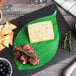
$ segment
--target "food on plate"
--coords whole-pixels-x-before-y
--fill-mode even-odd
[[[28,50],[32,49],[32,46],[28,44],[25,44],[23,47],[23,49]]]
[[[5,28],[3,28],[1,33],[3,34],[7,34],[13,32],[11,31],[17,28],[17,26],[9,22],[5,22],[7,23],[3,26]]]
[[[29,60],[30,64],[35,65],[39,63],[39,59],[34,60],[30,58]]]
[[[13,45],[13,40],[14,32],[10,32],[8,35],[10,36],[9,40],[9,44],[12,45]]]
[[[3,44],[5,47],[9,47],[9,40],[10,36],[9,35],[5,35],[7,36],[4,36],[3,40]]]
[[[1,33],[3,26],[4,25],[0,25],[0,33]]]
[[[5,36],[3,34],[0,34],[0,39],[1,39]]]
[[[30,42],[33,43],[42,41],[54,39],[54,33],[52,23],[51,21],[45,21],[43,22],[42,22],[31,24],[28,26],[28,30],[29,38]]]
[[[63,47],[64,49],[69,48],[69,52],[73,52],[73,48],[72,41],[72,34],[70,30],[69,32],[65,33],[65,39],[64,37]]]
[[[4,47],[1,43],[0,46],[0,51],[2,51],[5,47],[5,45]]]
[[[20,55],[20,60],[22,63],[23,64],[27,64],[28,62],[28,57],[26,55],[22,55],[21,57]]]
[[[3,27],[2,30],[1,34],[7,34],[11,32],[13,32],[9,29],[7,28],[9,27]]]
[[[4,60],[0,60],[0,76],[11,76],[11,70],[12,72],[10,64],[6,61]]]
[[[8,49],[10,43],[11,46],[12,44],[13,46],[13,37],[14,33],[15,32],[11,31],[17,28],[17,26],[9,22],[5,22],[7,23],[3,25],[0,25],[0,51],[2,51],[6,46]]]
[[[17,28],[17,26],[9,22],[6,22],[6,23],[5,27],[10,28],[8,29],[13,30]]]
[[[22,64],[27,64],[28,62],[33,65],[37,65],[39,62],[39,58],[37,56],[35,51],[33,50],[31,45],[30,44],[26,44],[22,46],[17,46],[17,44],[14,48],[14,57],[19,60],[20,60]]]

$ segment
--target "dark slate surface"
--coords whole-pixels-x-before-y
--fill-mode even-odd
[[[37,73],[39,71],[43,70],[43,69],[55,64],[63,60],[76,54],[76,53],[75,49],[76,51],[75,44],[76,46],[76,41],[74,37],[73,36],[73,40],[74,52],[73,53],[69,53],[68,49],[64,50],[62,48],[62,41],[64,37],[64,33],[69,31],[70,29],[70,28],[67,23],[64,19],[60,12],[58,11],[57,14],[57,19],[59,30],[60,36],[60,40],[58,50],[54,58],[45,65],[39,68],[31,70],[25,70],[19,71],[14,61],[12,53],[12,46],[9,47],[11,48],[7,48],[5,49],[1,52],[0,53],[0,57],[2,57],[6,58],[12,63],[13,69],[13,75],[11,76],[31,76],[33,74]],[[37,11],[33,12],[29,14],[27,14],[23,16],[11,21],[12,23],[17,25],[18,26],[17,30],[13,31],[15,32],[14,39],[15,37],[19,31],[24,25],[33,20],[41,17],[47,16],[51,14],[53,14],[53,13],[55,10],[59,10],[57,8],[54,4],[49,6],[48,6]]]

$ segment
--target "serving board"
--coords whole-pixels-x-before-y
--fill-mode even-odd
[[[3,57],[8,59],[11,63],[13,67],[13,75],[11,76],[25,76],[23,75],[29,76],[38,72],[39,71],[45,69],[43,68],[48,68],[48,67],[53,65],[63,60],[76,54],[76,53],[75,49],[76,51],[75,44],[76,46],[76,41],[74,37],[73,36],[73,40],[74,52],[70,53],[69,53],[68,49],[64,50],[63,48],[62,50],[62,42],[64,37],[64,33],[69,31],[70,29],[69,25],[67,23],[61,14],[54,3],[53,5],[50,5],[39,10],[31,13],[29,14],[27,14],[14,20],[10,21],[11,22],[16,25],[18,26],[17,30],[14,30],[15,34],[14,35],[14,40],[17,34],[23,26],[29,22],[38,18],[39,18],[53,14],[56,9],[58,11],[57,14],[57,21],[59,30],[59,34],[60,38],[58,50],[56,54],[53,59],[43,66],[39,68],[31,70],[25,70],[19,71],[17,67],[13,58],[12,51],[13,47],[11,45],[10,47],[5,49],[1,52],[0,53],[0,57]]]

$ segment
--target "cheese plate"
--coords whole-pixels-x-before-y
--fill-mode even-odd
[[[17,45],[31,44],[36,53],[39,58],[40,61],[39,64],[35,65],[25,64],[26,65],[23,64],[18,60],[14,58],[16,63],[19,70],[30,69],[34,69],[42,66],[47,63],[53,58],[57,51],[59,40],[59,35],[57,22],[56,18],[57,12],[56,10],[53,14],[48,16],[42,17],[32,21],[25,25],[24,26],[19,32],[16,37],[14,41],[14,45],[13,43],[14,46]],[[41,22],[46,22],[47,21],[51,21],[52,22],[52,26],[54,31],[54,39],[50,40],[52,39],[39,42],[31,43],[30,42],[28,36],[28,31],[27,27],[31,25],[30,24],[38,23]],[[36,30],[39,28],[39,24],[38,27]],[[50,31],[50,33],[48,35],[52,33]],[[36,25],[37,24],[35,24],[34,28]],[[47,23],[46,26],[48,26]],[[50,30],[52,30],[51,27]],[[51,26],[50,24],[49,26]],[[31,31],[33,31],[32,29]]]

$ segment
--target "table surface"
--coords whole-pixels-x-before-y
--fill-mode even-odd
[[[30,0],[7,0],[7,2],[6,2],[1,6],[0,7],[0,8],[3,12],[3,19],[0,23],[1,24],[5,23],[6,22],[19,17],[19,16],[23,16],[23,15],[31,12],[39,9],[49,5],[53,3],[55,3],[58,7],[58,8],[67,22],[69,25],[69,26],[73,27],[76,22],[76,18],[64,10],[54,2],[51,0],[47,0],[47,2],[42,4],[37,4],[35,5],[31,4]],[[74,60],[75,56],[74,56],[72,57],[71,57],[61,62],[59,62],[59,63],[49,67],[31,76],[63,76],[61,75],[63,71],[68,65],[68,64]],[[72,76],[76,76],[76,70],[75,70],[72,75]]]

